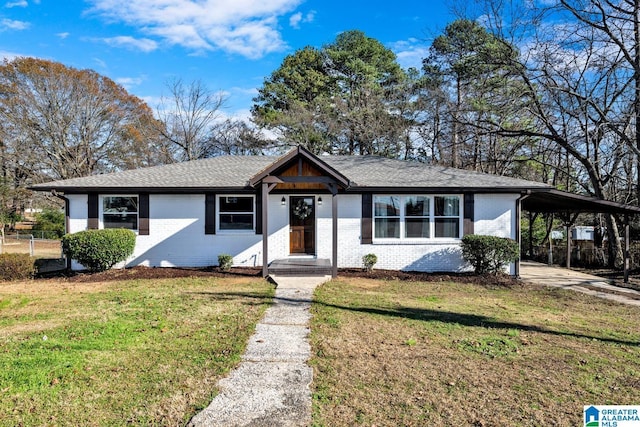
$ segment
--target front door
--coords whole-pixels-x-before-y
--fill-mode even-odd
[[[315,198],[311,196],[302,197],[298,196],[290,196],[290,254],[302,254],[315,255]]]

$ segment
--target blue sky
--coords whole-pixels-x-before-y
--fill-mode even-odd
[[[153,108],[157,107],[160,96],[167,93],[166,82],[177,77],[188,83],[199,79],[211,90],[224,92],[228,98],[224,113],[230,116],[247,116],[256,92],[265,78],[280,65],[284,56],[308,45],[319,47],[334,40],[338,33],[356,28],[377,39],[395,52],[402,67],[418,66],[430,42],[454,17],[449,11],[446,0],[345,1],[325,0],[0,0],[0,58],[12,59],[17,56],[32,56],[59,62],[80,69],[92,69],[123,85],[129,92],[145,100]]]

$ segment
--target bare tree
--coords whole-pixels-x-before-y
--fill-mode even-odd
[[[167,84],[169,91],[169,97],[163,97],[156,113],[163,125],[159,130],[163,138],[174,146],[178,160],[191,160],[209,157],[215,154],[214,148],[211,144],[220,121],[221,110],[226,102],[225,96],[220,92],[214,92],[209,89],[199,80],[194,81],[187,85],[180,79],[175,79]]]
[[[146,144],[144,129],[153,123],[152,113],[143,101],[131,95],[113,81],[90,70],[77,70],[54,62],[31,58],[19,58],[10,62],[6,60],[0,67],[0,118],[2,122],[2,136],[3,175],[10,169],[17,187],[24,181],[85,176],[93,173],[122,168],[122,156],[131,156],[130,147],[138,147]],[[130,166],[137,166],[134,160]]]
[[[271,147],[272,142],[263,138],[259,131],[243,120],[237,119],[227,119],[218,126],[209,144],[212,150],[213,155],[253,155],[262,154],[264,150]]]
[[[638,172],[627,169],[629,164],[637,164],[638,154],[637,134],[638,94],[637,78],[640,72],[637,62],[636,47],[640,39],[636,38],[634,16],[638,13],[637,1],[562,0],[552,7],[544,7],[528,15],[537,18],[520,27],[522,38],[519,44],[526,47],[511,68],[522,83],[524,90],[513,99],[519,109],[530,117],[530,121],[508,126],[493,119],[484,119],[485,129],[503,136],[528,136],[555,145],[557,152],[555,169],[562,172],[567,181],[554,183],[564,189],[581,191],[599,198],[629,202],[628,191],[618,192],[619,187],[630,188],[629,175]],[[610,216],[606,218],[611,265],[620,265],[622,255],[617,222]],[[492,29],[497,33],[517,34],[518,30],[504,31],[504,19],[495,18],[488,21],[499,25]],[[487,1],[493,13],[502,12],[499,1]],[[516,5],[523,10],[536,6],[528,1]]]

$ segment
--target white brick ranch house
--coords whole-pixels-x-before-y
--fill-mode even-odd
[[[316,156],[298,146],[282,156],[226,156],[34,185],[33,190],[53,191],[66,201],[67,232],[114,227],[130,228],[137,233],[135,252],[126,262],[126,266],[193,267],[216,265],[218,254],[232,254],[235,266],[262,266],[265,275],[274,260],[325,259],[334,276],[338,268],[362,267],[362,256],[372,252],[379,258],[375,268],[414,271],[461,271],[468,268],[460,256],[460,239],[470,232],[519,239],[520,200],[527,194],[555,191],[550,186],[541,183],[425,164],[370,156]],[[517,274],[516,265],[511,265],[511,274]],[[83,268],[74,262],[72,268]]]

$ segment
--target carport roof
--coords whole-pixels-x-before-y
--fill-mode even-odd
[[[567,192],[555,189],[536,189],[528,193],[522,201],[522,209],[533,212],[550,213],[598,213],[621,214],[633,215],[640,214],[640,207],[615,202]]]

